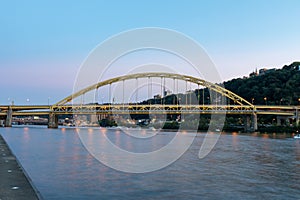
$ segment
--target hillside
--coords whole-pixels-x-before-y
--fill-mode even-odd
[[[258,72],[251,73],[249,77],[233,79],[224,83],[225,88],[235,93],[256,105],[300,105],[300,62],[295,62],[289,65],[284,66],[280,69],[262,69]],[[190,93],[186,94],[174,94],[168,95],[162,98],[152,98],[139,103],[140,104],[187,104],[202,104],[204,99],[204,104],[210,104],[211,102],[209,98],[209,92],[207,88],[203,89],[197,89],[194,91],[195,95],[199,99],[192,99]],[[258,118],[258,130],[264,132],[294,132],[299,127],[291,127],[289,123],[282,126],[277,126],[276,121],[276,116],[270,115],[260,115]],[[195,123],[198,123],[198,130],[207,130],[210,118],[210,115],[200,115],[200,122],[192,116],[185,116],[186,121],[181,121],[180,124],[181,128],[186,129],[197,126]],[[240,115],[227,115],[223,130],[230,131],[244,131],[244,116]],[[167,121],[162,128],[171,129],[178,129],[179,124],[177,115],[168,114],[167,117]],[[131,116],[132,119],[143,119],[143,123],[150,119],[150,115],[146,114],[136,114]],[[109,122],[101,120],[106,127]],[[145,124],[136,124],[142,126]],[[157,125],[151,124],[155,127]],[[204,91],[204,98],[203,99],[203,93]]]
[[[223,83],[224,87],[229,90],[244,98],[250,102],[256,105],[300,105],[300,62],[293,62],[292,64],[284,66],[280,69],[261,69],[256,73],[254,72],[250,74],[250,77],[246,77],[234,79]],[[180,103],[184,104],[191,101],[187,99],[189,99],[190,95],[182,94],[175,94],[169,95],[163,98],[159,98],[155,99],[154,98],[143,101],[141,104],[160,104],[162,101],[167,104],[177,104],[181,99]],[[194,89],[195,96],[199,97],[198,102],[195,102],[194,98],[192,103],[197,103],[202,104],[203,93],[202,89]],[[204,90],[204,96],[207,97],[209,96],[209,92],[206,87]],[[204,98],[205,104],[210,104],[211,102],[208,98]]]
[[[249,78],[243,78],[233,79],[224,83],[225,88],[239,95],[249,101],[257,105],[299,105],[300,103],[300,62],[293,62],[292,64],[283,66],[282,69],[274,69],[263,71],[260,74],[252,73]]]

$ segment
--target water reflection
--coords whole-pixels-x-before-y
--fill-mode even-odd
[[[105,166],[93,158],[91,154],[85,150],[78,135],[79,131],[85,131],[90,143],[98,137],[109,137],[113,143],[124,148],[141,151],[150,151],[168,143],[175,133],[163,132],[150,139],[139,139],[133,140],[120,130],[96,129],[86,129],[64,128],[55,130],[34,128],[13,128],[11,129],[1,129],[1,133],[13,151],[17,156],[36,187],[45,199],[119,199],[123,198],[138,199],[166,199],[171,198],[180,199],[215,199],[297,199],[300,195],[300,174],[297,170],[300,166],[300,140],[295,140],[286,135],[286,139],[272,139],[279,136],[275,134],[261,134],[257,133],[246,135],[236,133],[222,134],[214,149],[208,156],[201,160],[197,157],[200,146],[198,142],[203,140],[204,134],[199,133],[196,143],[177,161],[168,167],[158,171],[146,174],[129,174],[116,171]],[[182,137],[190,137],[190,132],[181,132]],[[98,145],[106,145],[99,140]]]
[[[300,140],[298,140],[300,139],[296,140],[295,144],[296,148],[296,157],[297,161],[300,161],[300,144]],[[300,168],[300,162],[299,162],[298,166],[299,165]]]
[[[234,148],[234,150],[238,150],[238,133],[237,132],[233,132],[232,135],[232,145]]]
[[[23,131],[24,135],[23,133],[24,142],[28,143],[30,140],[29,128],[27,127],[25,127],[23,128],[24,132]]]
[[[93,129],[92,128],[88,128],[88,133],[91,134],[93,133]]]
[[[262,138],[267,139],[269,138],[269,135],[265,133],[263,135],[262,133]]]
[[[251,134],[251,136],[256,137],[259,135],[257,134],[259,133],[255,132]]]

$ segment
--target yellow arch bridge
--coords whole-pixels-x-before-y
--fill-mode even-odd
[[[49,115],[48,128],[58,128],[58,115],[67,115],[71,114],[82,115],[124,115],[128,114],[132,115],[139,114],[173,114],[177,115],[184,114],[236,114],[248,116],[247,121],[249,124],[252,116],[251,130],[257,130],[257,115],[273,115],[294,118],[299,125],[299,112],[300,106],[284,106],[262,105],[254,105],[238,95],[226,89],[219,85],[194,77],[185,75],[170,73],[136,73],[117,77],[102,81],[82,89],[52,105],[0,105],[0,117],[5,121],[4,125],[9,128],[12,124],[12,120],[13,116],[26,116]],[[136,87],[138,87],[138,80],[145,79],[148,85],[148,94],[151,89],[148,83],[152,83],[152,79],[160,80],[161,90],[161,94],[159,103],[151,103],[151,101],[142,104],[137,102],[133,103],[124,103],[124,86],[125,82],[131,80],[136,81]],[[98,88],[109,87],[109,99],[111,100],[111,85],[116,83],[122,84],[123,90],[119,92],[123,93],[123,100],[120,102],[114,102],[114,100],[106,103],[90,102],[84,103],[83,100],[84,95],[94,90],[97,95]],[[181,81],[182,85],[186,84],[185,98],[190,94],[189,99],[168,103],[164,102],[163,97],[165,90],[165,81],[173,82],[174,93],[176,90],[176,82],[178,87],[178,80]],[[201,95],[198,89],[198,94],[193,93],[195,101],[191,96],[192,92],[187,89],[192,84],[198,88],[206,88],[210,91],[210,95],[205,98],[204,89]],[[76,102],[81,96],[81,102]],[[178,96],[178,92],[173,95]],[[205,101],[207,97],[210,101]]]

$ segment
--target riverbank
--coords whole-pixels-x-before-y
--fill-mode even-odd
[[[0,183],[0,200],[25,200],[29,199],[32,200],[37,200],[42,198],[37,195],[36,191],[30,182],[30,179],[27,177],[25,172],[19,164],[16,158],[12,153],[2,136],[0,134],[0,178],[1,176]]]

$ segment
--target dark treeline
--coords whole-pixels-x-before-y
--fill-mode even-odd
[[[259,73],[254,72],[248,77],[233,79],[223,83],[224,87],[256,105],[300,105],[300,62],[294,62],[294,63],[284,66],[280,69],[259,70]],[[162,98],[152,98],[139,103],[140,104],[166,104],[170,105],[199,104],[217,104],[218,94],[205,88],[206,89],[197,89],[193,91],[190,91],[186,94],[174,94],[168,95]],[[271,128],[269,131],[274,132],[279,131],[283,132],[283,130],[288,131],[287,128],[292,129],[289,131],[293,131],[298,127],[289,127],[289,124],[277,127],[276,122],[276,116],[270,115],[258,116],[259,130],[264,131]],[[200,119],[190,118],[183,121],[180,120],[180,126],[187,129],[192,125],[195,127],[194,123],[198,123],[198,130],[207,130],[210,119],[210,115],[201,115]],[[227,115],[224,126],[224,130],[242,130],[245,122],[243,121],[245,120],[243,115]],[[177,121],[179,116],[168,114],[166,118],[167,122],[164,126],[164,128],[171,129],[176,129],[179,125]],[[149,115],[136,115],[131,115],[131,119],[150,119]],[[227,100],[230,104],[234,103]]]
[[[251,103],[258,105],[300,105],[300,62],[295,62],[291,64],[284,66],[280,69],[273,69],[267,70],[262,73],[258,74],[254,73],[249,77],[239,78],[224,82],[223,85],[225,88],[233,92],[242,97]],[[212,99],[216,99],[214,95],[219,95],[214,92],[210,91],[206,87],[206,89],[195,90],[192,94],[176,94],[169,95],[163,98],[155,99],[150,99],[142,102],[139,104],[199,104],[211,104]]]
[[[239,78],[228,81],[224,83],[225,88],[235,93],[249,101],[257,105],[266,105],[264,104],[273,105],[299,105],[300,95],[300,69],[299,71],[300,62],[295,62],[291,64],[280,69],[269,70],[263,75],[253,73],[252,77],[246,78]]]

